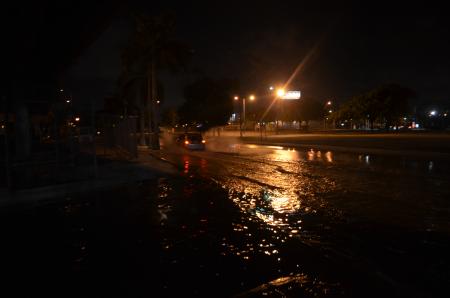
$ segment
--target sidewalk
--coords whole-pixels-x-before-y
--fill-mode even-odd
[[[70,195],[118,186],[130,183],[178,174],[176,168],[169,163],[155,157],[150,149],[144,148],[139,148],[138,153],[138,158],[131,160],[127,160],[124,158],[113,157],[111,161],[98,167],[98,174],[97,178],[75,182],[29,189],[11,191],[0,187],[0,207],[16,204],[27,203],[35,204],[40,202],[62,198]]]

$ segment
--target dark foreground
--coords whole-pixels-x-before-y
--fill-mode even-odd
[[[447,297],[450,289],[450,256],[448,185],[448,162],[439,163],[426,160],[378,159],[372,156],[341,156],[326,152],[297,152],[276,148],[250,146],[239,151],[191,152],[161,152],[164,158],[180,168],[182,176],[150,180],[109,191],[98,192],[35,206],[14,206],[0,211],[1,243],[2,297],[28,296],[89,297],[228,297],[232,296],[253,297]]]

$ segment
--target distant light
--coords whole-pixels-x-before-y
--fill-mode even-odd
[[[332,110],[327,111],[330,113],[332,113]]]
[[[76,116],[75,121],[79,122],[77,121],[80,121],[80,119],[81,118],[77,117]]]
[[[405,117],[402,119],[406,121],[408,119]]]
[[[234,96],[234,100],[238,100],[240,98],[238,96]]]
[[[278,89],[277,92],[277,96],[281,97],[285,95],[285,90],[283,89]]]
[[[447,117],[447,113],[444,113],[444,117]]]
[[[418,128],[419,128],[419,124],[415,124],[415,127]]]
[[[100,135],[102,133],[99,131],[97,131],[97,135]]]
[[[329,101],[328,100],[327,105],[331,105],[332,103],[333,102]]]
[[[64,92],[64,89],[61,89],[58,91],[63,92]]]
[[[187,146],[189,143],[189,141],[186,140],[185,143]]]
[[[158,99],[156,103],[159,104],[160,102]]]
[[[5,127],[5,125],[2,125],[1,128],[4,129]]]
[[[429,114],[430,116],[434,116],[438,113],[434,110],[433,110],[432,111],[431,110]]]
[[[205,144],[207,142],[204,140],[202,140],[202,143]]]
[[[341,126],[344,126],[344,123],[341,123]]]
[[[255,98],[255,96],[254,95],[250,95],[249,98],[252,102]]]
[[[274,88],[275,87],[271,86],[270,85],[269,90],[274,90]]]
[[[70,100],[66,100],[66,103],[70,103]]]

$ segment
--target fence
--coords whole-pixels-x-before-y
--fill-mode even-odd
[[[104,153],[108,150],[118,150],[131,159],[137,158],[137,141],[138,137],[137,132],[137,118],[132,116],[128,117],[125,119],[119,116],[107,115],[102,115],[101,120],[102,125],[99,129],[98,135],[100,140],[99,145],[103,147]]]
[[[86,122],[86,126],[80,126],[73,123],[58,126],[55,124],[43,125],[35,121],[29,123],[30,141],[29,153],[25,158],[20,156],[17,149],[21,146],[21,136],[14,122],[10,122],[7,126],[3,126],[0,132],[0,157],[0,187],[6,187],[13,190],[39,187],[67,183],[84,180],[94,179],[98,174],[98,163],[108,162],[103,159],[98,160],[102,149],[106,149],[119,151],[128,158],[137,158],[136,118],[123,119],[119,116],[108,115],[106,120],[102,118],[92,117],[91,121]]]

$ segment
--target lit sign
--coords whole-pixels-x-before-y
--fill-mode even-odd
[[[301,92],[299,91],[288,91],[281,97],[282,99],[291,100],[300,99],[301,95]]]

